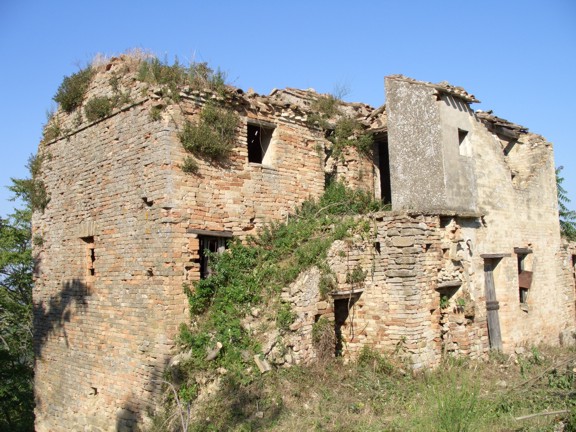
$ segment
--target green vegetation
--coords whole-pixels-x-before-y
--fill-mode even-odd
[[[184,351],[191,351],[191,357],[180,369],[183,383],[179,391],[189,394],[186,389],[196,386],[196,377],[224,368],[227,379],[239,385],[250,383],[254,378],[253,355],[261,353],[259,345],[242,324],[243,319],[255,305],[278,305],[277,298],[282,288],[293,282],[301,272],[314,266],[323,267],[328,249],[334,241],[352,235],[357,224],[352,216],[378,210],[381,204],[372,200],[369,194],[359,191],[351,191],[341,184],[336,183],[329,186],[325,194],[318,200],[307,201],[287,223],[274,223],[265,228],[259,236],[249,239],[248,244],[233,242],[226,253],[210,256],[213,273],[209,278],[199,281],[194,287],[184,286],[189,298],[192,324],[181,326],[180,339]],[[286,330],[295,318],[288,304],[281,304],[273,315],[279,328]],[[207,361],[206,357],[219,342],[223,347],[214,360]]]
[[[206,103],[201,110],[198,121],[194,124],[188,120],[184,125],[179,137],[182,144],[185,149],[196,156],[208,158],[213,161],[222,161],[229,157],[235,145],[235,135],[239,122],[239,117],[234,111],[219,107],[212,103]],[[186,160],[183,167],[185,172],[194,172],[198,169],[193,160]]]
[[[33,211],[44,211],[50,199],[44,183],[39,177],[44,156],[39,154],[30,157],[27,166],[28,169],[31,174],[31,178],[25,179],[12,179],[13,185],[8,188],[15,194],[16,198],[20,198],[28,204],[29,208]]]
[[[88,121],[93,122],[101,119],[110,115],[112,111],[113,107],[111,100],[107,97],[93,97],[86,103],[84,109],[85,115]]]
[[[322,316],[312,327],[312,342],[316,351],[318,358],[320,362],[326,362],[334,357],[336,338],[335,340],[334,323]]]
[[[564,182],[564,178],[560,174],[563,168],[562,165],[556,169],[556,177],[558,200],[558,205],[561,231],[562,235],[568,239],[576,241],[576,212],[568,209],[567,205],[571,202],[567,195],[567,191],[563,188],[562,183]]]
[[[33,260],[31,250],[31,231],[32,199],[36,199],[38,183],[31,180],[13,180],[13,185],[9,188],[25,201],[26,207],[5,219],[0,218],[0,397],[0,429],[13,432],[34,430],[33,359],[32,330],[32,278]],[[28,166],[32,171],[33,178],[37,173],[33,171],[38,168],[39,158],[32,158]]]
[[[352,271],[347,273],[346,276],[346,283],[355,284],[356,284],[360,283],[364,281],[366,277],[366,273],[359,264]]]
[[[576,431],[576,402],[574,381],[569,384],[575,365],[575,349],[540,347],[540,363],[533,363],[532,368],[523,375],[519,363],[531,361],[532,351],[518,358],[503,356],[480,362],[466,360],[458,361],[447,357],[436,370],[411,374],[402,362],[393,356],[387,357],[369,348],[364,348],[356,361],[345,364],[337,360],[326,361],[313,365],[274,370],[243,383],[228,375],[222,376],[218,391],[194,407],[188,431],[270,431],[285,432],[297,430],[378,432],[382,431],[401,432],[498,432],[511,431],[536,432],[560,430]],[[159,427],[153,430],[166,431],[166,427]],[[554,415],[543,415],[551,412],[559,412]],[[559,379],[566,383],[558,385]]]
[[[332,144],[332,155],[335,157],[341,157],[345,149],[351,147],[355,148],[361,155],[370,156],[373,150],[373,139],[371,134],[365,131],[365,129],[359,121],[343,113],[339,106],[341,102],[340,98],[333,95],[320,95],[311,106],[312,115],[311,113],[308,118],[308,123],[312,125],[316,124],[319,127],[324,131],[327,138]]]
[[[153,58],[142,61],[138,73],[138,79],[144,82],[161,85],[165,91],[165,95],[177,103],[180,99],[180,87],[187,86],[199,90],[204,89],[208,89],[218,93],[223,93],[225,90],[225,74],[219,70],[215,71],[208,66],[207,63],[192,63],[187,67],[179,63],[178,59],[171,65],[166,61],[163,62],[156,58]]]
[[[72,112],[81,105],[95,72],[91,67],[89,67],[67,77],[65,77],[56,94],[53,98],[59,104],[65,112],[70,113]]]

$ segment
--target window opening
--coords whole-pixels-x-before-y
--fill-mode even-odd
[[[524,249],[522,250],[516,249],[517,259],[518,278],[519,284],[519,301],[521,305],[527,305],[529,289],[530,289],[532,282],[533,272],[527,269],[532,267],[529,264],[529,256],[530,252]]]
[[[248,147],[248,158],[249,162],[259,163],[263,163],[267,151],[269,147],[274,129],[274,127],[269,127],[258,124],[250,124],[249,122],[247,131]]]
[[[210,255],[224,252],[228,246],[228,238],[224,237],[208,236],[199,236],[199,245],[200,249],[199,253],[200,257],[200,276],[203,280],[212,274],[212,270],[210,266]]]
[[[459,151],[460,155],[465,156],[471,156],[471,149],[468,135],[469,135],[468,131],[458,128],[458,133]]]
[[[379,170],[381,198],[384,204],[391,204],[391,187],[390,170],[389,151],[388,140],[384,139],[375,142],[376,150],[377,148],[378,162],[377,160]]]
[[[96,257],[95,250],[94,239],[93,235],[88,237],[83,237],[82,239],[85,244],[85,255],[86,275],[89,277],[94,277],[96,273],[95,268]]]

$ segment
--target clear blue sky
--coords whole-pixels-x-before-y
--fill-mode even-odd
[[[2,153],[0,159],[0,216],[11,212],[13,203],[8,202],[10,177],[26,177],[25,163],[30,154],[36,152],[46,111],[53,105],[52,98],[63,78],[85,66],[96,53],[113,54],[137,47],[151,50],[160,57],[177,55],[181,61],[205,61],[226,71],[231,84],[266,94],[275,87],[312,87],[321,92],[332,92],[338,85],[350,89],[345,100],[365,102],[376,107],[384,103],[383,76],[400,73],[421,80],[436,82],[445,80],[464,87],[482,101],[475,109],[494,110],[494,114],[525,126],[555,143],[556,165],[564,165],[565,188],[570,192],[571,208],[576,208],[575,108],[576,92],[576,0],[508,1],[400,1],[312,1],[240,1],[236,0],[186,1],[62,1],[0,0],[0,52],[2,56],[0,71],[0,122]]]

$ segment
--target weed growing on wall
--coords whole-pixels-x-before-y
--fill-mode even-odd
[[[108,116],[111,114],[113,107],[111,100],[107,97],[94,97],[89,100],[85,105],[84,110],[87,121],[93,122]]]
[[[82,104],[87,91],[95,72],[91,67],[89,67],[67,77],[65,77],[56,94],[53,98],[61,107],[65,112],[70,113]]]
[[[201,110],[198,120],[195,124],[187,120],[179,136],[180,140],[185,149],[196,156],[207,158],[213,161],[221,161],[229,157],[235,145],[236,130],[239,123],[239,116],[233,111],[219,107],[212,103],[206,103]]]
[[[332,155],[338,158],[342,156],[344,150],[348,147],[355,148],[361,155],[370,156],[373,150],[373,142],[372,135],[366,132],[365,129],[359,121],[344,114],[340,108],[340,99],[333,95],[320,95],[314,102],[311,107],[311,113],[308,118],[308,123],[312,125],[316,125],[324,131],[327,138],[332,144]]]

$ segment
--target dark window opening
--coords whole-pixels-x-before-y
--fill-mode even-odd
[[[527,269],[527,263],[528,253],[517,252],[517,265],[518,269],[519,291],[519,302],[523,305],[527,304],[529,290],[531,286],[533,273]]]
[[[210,266],[210,258],[211,254],[221,253],[227,250],[228,238],[224,237],[208,236],[199,236],[199,245],[200,249],[199,253],[200,257],[200,276],[203,280],[212,274],[212,270]]]
[[[265,156],[270,144],[274,128],[255,124],[248,124],[247,136],[248,144],[248,158],[249,162],[259,163],[263,163]]]
[[[383,139],[375,142],[378,158],[377,162],[380,175],[380,185],[381,197],[380,197],[384,204],[392,204],[391,195],[391,184],[390,171],[389,148],[387,139]]]
[[[93,235],[88,237],[83,237],[82,240],[84,241],[86,250],[85,253],[85,258],[86,272],[88,276],[95,276],[95,266],[96,258],[94,240]]]

